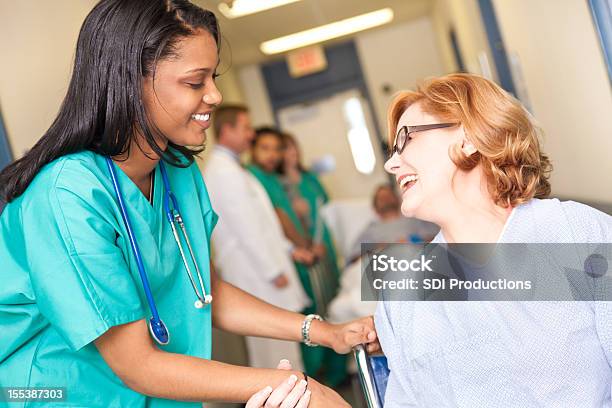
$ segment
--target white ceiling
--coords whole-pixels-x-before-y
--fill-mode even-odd
[[[218,16],[224,40],[222,44],[222,69],[230,64],[235,67],[246,64],[281,58],[283,56],[265,56],[259,49],[260,44],[264,41],[372,11],[386,7],[391,7],[394,11],[394,20],[389,25],[395,24],[411,20],[429,14],[434,1],[430,0],[305,0],[246,16],[230,20],[224,17],[217,7],[221,0],[192,0],[192,2],[212,11]],[[341,41],[347,38],[340,38],[329,42]]]

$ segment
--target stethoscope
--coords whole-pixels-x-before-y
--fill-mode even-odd
[[[164,164],[161,160],[159,163],[164,189],[163,207],[167,218],[171,226],[172,232],[180,253],[191,284],[197,297],[194,306],[199,309],[212,302],[212,295],[206,293],[201,272],[196,261],[185,226],[184,222],[180,213],[177,199],[171,190],[169,181]],[[149,321],[149,330],[155,341],[161,345],[169,344],[170,338],[169,332],[164,322],[160,319],[157,309],[144,268],[141,255],[130,221],[119,185],[114,165],[111,159],[107,156],[106,161],[117,198],[123,220],[127,230],[131,248],[134,255],[143,287],[152,316]],[[195,267],[201,291],[201,293],[197,286],[187,260],[177,229],[177,223],[187,245],[192,262]]]

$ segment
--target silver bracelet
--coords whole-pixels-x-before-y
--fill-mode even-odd
[[[310,337],[310,330],[313,318],[319,321],[323,321],[322,317],[316,314],[307,315],[302,324],[302,341],[305,345],[310,347],[314,347],[319,346],[311,342]]]

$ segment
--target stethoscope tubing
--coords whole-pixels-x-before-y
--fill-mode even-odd
[[[170,185],[164,163],[160,162],[160,170],[165,191],[163,203],[166,216],[171,226],[172,232],[184,264],[190,282],[199,302],[196,302],[196,307],[200,308],[212,301],[212,296],[207,296],[202,276],[191,245],[186,229],[185,224],[182,218],[178,204],[178,201],[170,188]],[[190,257],[196,271],[201,289],[201,294],[198,288],[192,273],[179,236],[175,223],[179,225],[183,238],[188,248]],[[170,202],[172,202],[172,208],[170,208]]]
[[[128,233],[129,240],[131,248],[136,260],[137,266],[149,307],[151,311],[153,319],[156,321],[161,321],[154,301],[147,275],[146,274],[138,245],[131,227],[131,222],[123,199],[112,160],[110,158],[106,158],[107,164],[111,177],[112,182],[116,193],[121,214]]]

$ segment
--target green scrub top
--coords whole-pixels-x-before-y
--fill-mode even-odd
[[[62,157],[45,166],[22,195],[7,205],[0,218],[0,384],[4,387],[65,387],[67,398],[55,406],[102,407],[196,407],[202,405],[147,397],[128,388],[112,371],[98,352],[93,341],[113,326],[151,317],[104,156],[87,151]],[[170,331],[170,344],[159,347],[165,351],[211,359],[211,305],[199,310],[194,307],[195,296],[163,210],[163,185],[158,165],[155,171],[153,201],[152,205],[130,179],[116,166],[118,178],[160,317]],[[210,294],[210,236],[218,218],[212,209],[207,191],[197,166],[193,164],[185,169],[166,165],[171,188],[176,196],[207,290]],[[11,403],[11,407],[39,406],[35,403]]]
[[[312,173],[304,170],[301,174],[301,179],[298,188],[302,197],[308,202],[310,209],[310,216],[311,220],[316,220],[321,217],[319,205],[328,203],[329,198],[324,188],[316,176]],[[337,254],[335,248],[332,236],[326,225],[323,222],[323,228],[322,237],[330,262],[331,269],[334,274],[336,279],[340,280],[340,272],[338,266]],[[316,223],[313,221],[311,227],[310,235],[315,235]]]

